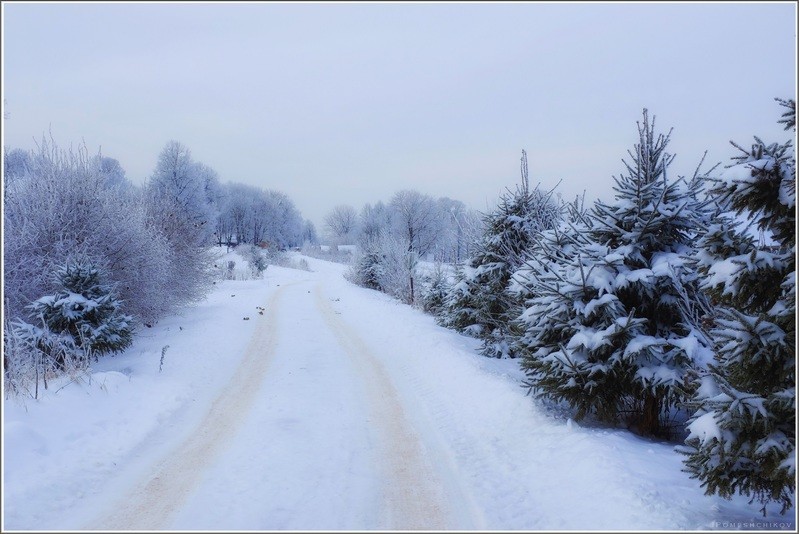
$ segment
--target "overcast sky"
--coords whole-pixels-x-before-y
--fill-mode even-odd
[[[89,151],[118,159],[132,181],[144,183],[165,143],[174,138],[189,147],[194,158],[216,169],[223,182],[237,181],[285,192],[318,228],[324,215],[336,204],[347,203],[357,208],[406,188],[457,199],[484,211],[504,189],[518,182],[521,149],[528,151],[531,182],[550,188],[562,180],[558,190],[568,199],[586,189],[588,198],[612,198],[612,176],[623,170],[621,159],[637,139],[635,124],[645,106],[656,116],[659,129],[674,128],[670,150],[677,154],[672,173],[690,174],[706,149],[712,162],[725,161],[734,153],[729,139],[747,145],[755,134],[770,142],[792,138],[775,123],[781,112],[773,97],[794,98],[796,91],[796,6],[793,2],[740,4],[549,4],[533,3],[301,4],[297,3],[203,4],[50,4],[3,3],[3,50],[4,146],[28,149],[48,130],[61,147],[85,141]]]

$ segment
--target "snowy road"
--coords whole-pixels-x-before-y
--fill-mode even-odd
[[[261,321],[229,385],[213,403],[196,430],[175,451],[160,462],[153,473],[148,473],[131,492],[112,505],[112,511],[94,525],[88,526],[88,530],[161,530],[196,487],[203,470],[213,462],[218,452],[237,430],[242,421],[250,411],[273,356],[276,336],[276,313],[285,286],[273,294],[267,307],[269,311]]]
[[[160,530],[472,530],[667,530],[720,528],[763,519],[740,498],[731,502],[705,495],[681,470],[681,460],[671,445],[644,441],[624,431],[583,428],[547,413],[524,394],[516,362],[485,359],[475,353],[476,341],[437,327],[432,318],[376,292],[356,287],[343,280],[343,266],[309,259],[314,273],[269,267],[265,281],[225,282],[204,305],[162,324],[122,357],[104,360],[92,383],[103,381],[101,391],[74,386],[23,410],[6,403],[4,527],[12,529]],[[792,528],[794,521],[780,516],[761,528]],[[68,426],[56,423],[67,414],[83,413]],[[158,358],[168,343],[163,374],[158,371]]]
[[[326,414],[305,411],[309,392],[299,389],[291,411],[277,410],[272,421],[249,415],[273,413],[270,382],[290,381],[292,374],[307,371],[308,384],[322,400],[335,398],[339,389],[362,392],[362,396],[350,398],[345,407],[350,424],[361,423],[360,442],[343,445],[369,451],[359,470],[340,471],[341,465],[325,455],[328,448],[340,446],[336,433],[315,436],[301,457],[292,458],[292,463],[307,464],[304,470],[318,475],[300,477],[308,486],[301,491],[311,495],[320,480],[334,482],[325,498],[356,489],[361,497],[345,506],[362,508],[360,516],[374,518],[375,523],[361,526],[394,530],[444,528],[452,524],[474,529],[467,516],[453,514],[452,496],[441,482],[436,467],[425,454],[425,445],[408,422],[402,404],[384,368],[356,332],[339,317],[318,283],[312,289],[311,281],[284,285],[274,292],[236,372],[193,433],[127,493],[111,505],[109,514],[86,528],[90,530],[161,530],[171,527],[176,516],[176,528],[199,529],[220,517],[228,524],[234,518],[215,497],[213,507],[188,506],[189,513],[180,513],[190,495],[217,492],[226,481],[203,475],[216,461],[221,450],[231,441],[234,446],[213,469],[225,473],[247,468],[249,478],[257,471],[259,479],[275,483],[278,490],[284,481],[272,475],[276,470],[268,459],[275,456],[262,442],[273,437],[268,427],[293,427],[292,435],[311,434]],[[265,490],[253,506],[275,509],[274,518],[286,514],[279,494],[265,500]],[[301,527],[323,503],[308,502],[293,520]],[[357,481],[371,471],[378,482],[373,490]],[[266,374],[276,357],[286,359],[268,380]],[[331,366],[348,370],[331,380]],[[261,459],[242,466],[235,463],[239,458]],[[335,518],[320,517],[319,529]],[[254,524],[242,523],[238,528],[259,528]],[[240,432],[249,437],[236,441]],[[287,461],[283,450],[279,461]],[[293,528],[289,524],[270,527]],[[250,439],[260,432],[263,437]]]

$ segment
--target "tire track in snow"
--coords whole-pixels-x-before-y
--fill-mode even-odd
[[[318,309],[357,369],[368,396],[370,417],[377,428],[381,450],[378,455],[383,483],[380,517],[381,521],[380,529],[399,530],[443,530],[454,521],[441,485],[424,453],[423,445],[405,416],[399,397],[384,368],[372,354],[359,336],[338,316],[317,286],[315,292]]]
[[[277,312],[282,294],[294,282],[282,286],[272,295],[248,345],[245,354],[227,385],[223,387],[195,431],[170,454],[160,461],[152,472],[135,485],[130,492],[119,499],[110,512],[90,526],[86,530],[159,530],[167,528],[172,514],[177,511],[201,479],[204,468],[210,464],[225,445],[225,439],[233,433],[248,413],[270,365],[277,341]]]

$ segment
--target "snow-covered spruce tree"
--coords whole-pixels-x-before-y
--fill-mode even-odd
[[[573,202],[562,205],[564,216],[560,223],[552,228],[542,232],[533,246],[525,252],[525,261],[512,275],[508,290],[517,304],[508,328],[512,349],[520,357],[529,356],[529,334],[526,323],[530,320],[520,316],[526,312],[529,316],[528,309],[535,304],[532,300],[540,294],[539,288],[549,277],[550,272],[560,264],[570,261],[580,246],[591,244],[588,235],[591,225],[591,221],[586,210],[583,195]]]
[[[706,312],[707,302],[699,288],[698,275],[690,263],[691,241],[706,215],[703,202],[698,199],[701,178],[697,171],[692,180],[667,180],[666,170],[674,157],[665,152],[670,135],[657,135],[645,109],[642,123],[638,123],[639,142],[624,163],[627,171],[614,179],[616,195],[614,203],[597,202],[589,213],[590,225],[583,241],[576,241],[570,253],[557,255],[536,273],[532,301],[516,322],[525,332],[520,342],[529,387],[545,398],[570,403],[579,419],[590,412],[608,423],[624,420],[641,434],[656,435],[665,433],[660,420],[675,404],[683,400],[687,372],[710,358],[709,342],[700,330],[699,319]]]
[[[551,199],[551,195],[529,187],[526,152],[522,151],[521,169],[522,179],[515,191],[508,191],[502,195],[495,210],[484,216],[484,232],[477,253],[458,269],[455,282],[445,301],[444,310],[439,320],[440,324],[483,339],[482,351],[486,356],[499,357],[513,357],[507,338],[507,326],[511,317],[515,315],[514,302],[511,295],[506,291],[513,272],[523,263],[526,251],[532,247],[539,233],[557,224],[560,214],[557,204]]]
[[[371,248],[366,250],[361,251],[355,259],[351,268],[348,274],[348,279],[353,282],[364,287],[381,291],[384,289],[380,286],[380,281],[383,275],[381,263],[382,257],[381,252],[375,248]]]
[[[436,317],[440,316],[444,307],[445,300],[451,289],[447,278],[447,274],[441,263],[437,263],[433,271],[429,274],[422,277],[422,309]]]
[[[23,322],[18,325],[25,340],[38,345],[41,341],[41,333],[46,332],[63,337],[68,334],[73,346],[84,349],[84,353],[99,355],[121,351],[128,347],[132,341],[132,318],[122,313],[120,302],[110,287],[101,281],[100,272],[86,260],[75,260],[69,262],[57,271],[56,276],[59,288],[55,294],[42,297],[32,303],[28,308],[31,316],[42,322],[42,328],[28,328]],[[64,361],[58,361],[58,365],[63,365]]]
[[[796,349],[795,266],[795,203],[796,177],[795,154],[790,142],[767,145],[757,138],[750,151],[735,145],[742,152],[716,182],[711,192],[727,215],[720,214],[700,240],[697,257],[701,272],[705,273],[704,285],[713,298],[716,312],[710,333],[715,343],[716,359],[693,400],[696,411],[688,427],[686,468],[693,478],[698,478],[708,494],[716,493],[727,498],[738,492],[762,503],[764,515],[769,502],[780,503],[782,514],[791,506],[795,493],[795,420],[796,404],[795,381]],[[748,216],[763,234],[764,242],[759,243],[742,229],[736,218]],[[788,109],[780,122],[795,130],[795,101],[777,100]]]

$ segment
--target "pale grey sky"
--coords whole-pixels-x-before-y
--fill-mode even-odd
[[[237,181],[285,192],[316,226],[335,204],[386,201],[395,191],[409,187],[437,197],[450,196],[482,211],[518,181],[521,148],[528,150],[531,181],[550,188],[562,179],[559,190],[568,199],[586,189],[588,198],[612,198],[612,176],[622,171],[621,159],[636,140],[636,121],[647,106],[663,130],[673,126],[674,173],[690,174],[706,148],[713,163],[733,155],[730,138],[747,146],[754,134],[778,142],[794,136],[775,125],[781,111],[772,98],[796,96],[796,5],[792,3],[608,3],[376,3],[107,3],[57,4],[3,2],[3,144],[8,147],[29,149],[48,130],[61,147],[85,141],[88,149],[118,159],[132,181],[142,183],[152,171],[162,146],[172,138],[189,146],[195,159],[215,168],[223,181]]]

